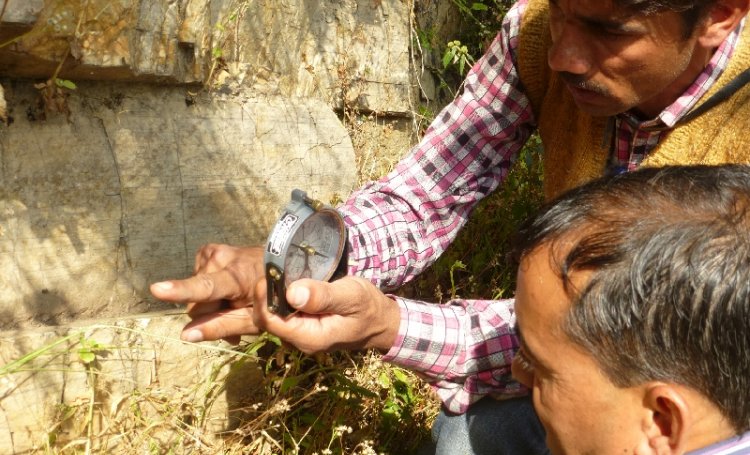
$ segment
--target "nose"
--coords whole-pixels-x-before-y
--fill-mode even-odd
[[[550,28],[552,39],[552,44],[548,52],[548,63],[551,69],[557,72],[565,72],[583,76],[588,74],[591,69],[591,60],[587,44],[587,40],[573,24],[563,22],[559,24],[551,24]]]

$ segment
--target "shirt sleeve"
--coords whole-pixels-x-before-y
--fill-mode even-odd
[[[358,190],[339,208],[345,219],[349,232],[348,273],[366,278],[383,289],[395,289],[419,274],[433,262],[453,240],[478,202],[497,188],[504,179],[518,152],[535,128],[532,110],[519,80],[515,60],[521,11],[526,1],[520,0],[506,16],[502,28],[485,55],[475,64],[466,79],[463,92],[437,116],[421,141],[387,176]]]
[[[518,341],[514,333],[515,319],[512,300],[489,301],[475,300],[457,300],[441,305],[396,298],[401,311],[401,322],[396,341],[383,360],[405,367],[418,373],[431,384],[448,410],[454,413],[464,413],[472,403],[489,394],[502,397],[520,396],[526,393],[526,389],[511,378],[510,365],[514,354],[518,348]]]
[[[506,15],[502,28],[485,55],[474,66],[467,77],[463,93],[440,113],[422,140],[387,176],[358,190],[339,208],[349,229],[348,273],[366,278],[383,289],[396,288],[420,273],[440,255],[455,237],[477,203],[501,184],[517,154],[536,126],[529,101],[522,88],[516,67],[516,54],[521,15],[527,1],[519,0]],[[396,298],[401,309],[401,321],[397,341],[383,359],[421,373],[433,386],[448,410],[457,413],[464,413],[471,404],[488,394],[509,396],[522,394],[526,391],[510,377],[510,363],[518,345],[514,332],[513,301],[453,301],[446,306]]]

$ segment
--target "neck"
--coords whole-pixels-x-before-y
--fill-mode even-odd
[[[738,434],[729,420],[721,413],[716,405],[705,397],[691,390],[688,392],[682,391],[687,396],[689,396],[691,416],[685,447],[688,452],[707,447],[733,437]]]

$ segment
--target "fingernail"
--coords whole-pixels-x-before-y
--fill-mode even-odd
[[[289,302],[294,307],[299,309],[306,305],[309,299],[310,295],[309,289],[304,286],[297,286],[291,289],[291,298]]]
[[[154,287],[156,287],[162,290],[166,291],[170,290],[174,287],[172,282],[168,281],[164,282],[162,282],[154,283]]]
[[[202,333],[198,330],[191,330],[183,333],[181,337],[183,341],[191,342],[195,343],[203,341],[203,337]]]

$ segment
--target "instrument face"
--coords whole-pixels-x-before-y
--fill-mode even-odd
[[[346,230],[342,217],[336,210],[310,198],[302,190],[293,190],[291,201],[284,210],[269,237],[264,257],[268,287],[268,304],[269,310],[283,316],[290,314],[295,311],[287,303],[285,295],[287,286],[298,279],[307,278],[324,281],[331,279],[340,263],[346,242]]]

